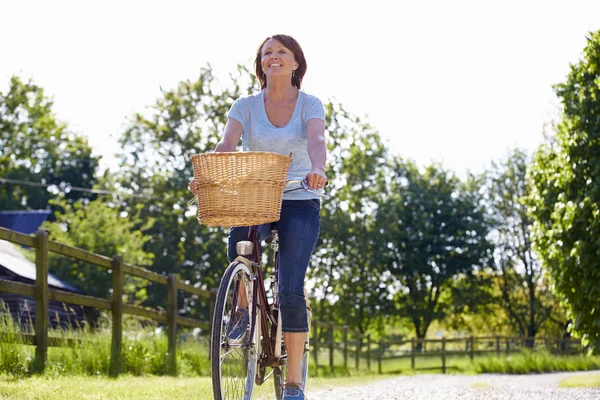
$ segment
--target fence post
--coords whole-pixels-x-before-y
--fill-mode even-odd
[[[318,323],[319,322],[315,321],[312,323],[313,331],[313,342],[314,356],[315,370],[318,377],[318,362],[319,344],[318,327]]]
[[[121,360],[122,332],[123,298],[123,261],[122,257],[117,255],[113,257],[112,262],[112,319],[112,330],[111,353],[109,372],[109,376],[118,376],[120,372]]]
[[[48,308],[49,304],[48,299],[49,292],[48,285],[48,232],[44,231],[37,231],[35,238],[36,279],[35,288],[35,344],[36,346],[34,364],[33,368],[35,372],[42,373],[45,368],[47,358],[49,313]]]
[[[343,329],[344,341],[344,348],[343,352],[344,362],[344,367],[346,371],[348,368],[347,362],[348,342],[348,327],[346,324]]]
[[[361,345],[362,335],[360,332],[356,332],[356,342],[355,361],[355,367],[357,371],[359,368],[359,358]]]
[[[414,372],[415,369],[415,338],[411,338],[411,367]]]
[[[367,371],[370,372],[371,368],[371,354],[370,350],[371,344],[371,337],[370,335],[371,334],[367,335]]]
[[[218,289],[215,288],[210,290],[209,311],[209,328],[208,332],[212,332],[212,323],[214,314],[214,310]],[[210,360],[212,351],[209,346],[208,356],[209,361]],[[211,344],[210,346],[212,346],[212,342],[211,340]]]
[[[168,274],[167,299],[167,324],[168,346],[168,355],[169,373],[174,376],[177,374],[176,351],[177,329],[177,324],[176,319],[178,314],[177,293],[177,277],[175,273]]]
[[[472,336],[470,336],[470,358],[472,362],[474,359],[474,337]]]
[[[500,355],[500,337],[498,336],[496,336],[496,350],[497,356],[499,359]]]
[[[445,374],[446,372],[446,341],[445,337],[442,337],[442,343],[441,341],[442,349],[441,347],[442,366],[442,373]]]
[[[384,345],[384,343],[383,339],[380,339],[379,344],[378,363],[378,373],[381,374],[382,374],[382,357]]]
[[[329,326],[329,363],[331,374],[334,375],[334,323],[330,321]]]
[[[510,351],[510,339],[508,336],[506,339],[506,354],[508,355]]]

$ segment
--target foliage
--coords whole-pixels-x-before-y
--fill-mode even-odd
[[[0,92],[0,177],[5,179],[27,181],[44,185],[52,185],[50,191],[40,187],[11,183],[1,183],[0,188],[0,210],[44,209],[48,207],[49,200],[56,197],[57,192],[71,204],[81,198],[94,198],[94,195],[69,190],[73,187],[92,188],[96,183],[95,175],[100,158],[91,156],[91,149],[86,139],[71,132],[64,123],[58,120],[53,111],[53,101],[46,96],[43,89],[31,81],[26,82],[13,75],[8,90],[4,93]]]
[[[135,214],[130,215],[126,212],[121,212],[116,204],[106,200],[98,199],[85,204],[81,201],[70,205],[64,200],[51,202],[58,210],[55,222],[45,222],[41,228],[48,230],[50,238],[58,242],[110,257],[116,255],[121,255],[125,262],[141,267],[150,265],[154,255],[143,250],[143,246],[150,238],[144,233],[152,226],[153,222],[150,218],[142,222],[140,215],[141,210],[134,210]],[[110,273],[101,267],[71,258],[52,254],[50,270],[56,277],[84,291],[87,295],[104,298],[108,298],[112,287]],[[124,289],[125,301],[138,303],[146,299],[146,281],[140,278],[135,278],[125,274]]]
[[[186,187],[193,174],[190,159],[192,155],[213,151],[222,134],[229,110],[235,99],[248,92],[244,78],[249,72],[241,68],[238,77],[232,77],[232,88],[220,88],[210,68],[202,68],[197,79],[193,81],[182,81],[173,90],[164,90],[161,98],[144,113],[137,113],[130,121],[120,140],[122,146],[121,165],[116,177],[120,185],[130,190],[132,194],[125,199],[123,210],[132,212],[142,205],[139,216],[141,221],[154,220],[154,225],[145,232],[150,238],[144,245],[144,250],[154,255],[153,263],[147,267],[158,274],[179,273],[180,279],[208,290],[218,287],[222,273],[227,265],[226,248],[227,231],[222,228],[207,227],[199,224],[194,216],[196,209],[187,205],[192,195]],[[199,301],[198,297],[179,292],[181,311],[206,320],[209,315],[208,304]],[[147,305],[154,306],[163,305],[167,294],[164,285],[149,286]]]
[[[381,196],[381,184],[386,153],[386,149],[382,139],[377,131],[358,117],[350,113],[339,103],[333,101],[326,104],[326,135],[328,150],[328,166],[327,175],[330,181],[328,192],[332,198],[323,201],[320,239],[308,273],[314,287],[312,295],[317,298],[315,318],[343,323],[363,333],[370,329],[377,330],[385,314],[381,305],[386,293],[382,265],[373,261],[378,250],[376,238],[373,209],[377,207],[377,198]]]
[[[564,326],[567,318],[561,313],[557,298],[551,292],[547,277],[533,252],[531,234],[532,218],[528,215],[524,200],[530,193],[530,185],[527,181],[526,176],[530,163],[529,157],[525,151],[515,148],[506,158],[497,162],[493,162],[487,173],[488,208],[491,213],[493,232],[492,236],[495,244],[495,267],[497,275],[495,282],[498,286],[499,292],[496,302],[502,306],[517,334],[532,338],[536,336],[544,324],[552,322]]]
[[[590,34],[581,60],[571,66],[565,82],[555,86],[556,93],[562,102],[563,114],[554,139],[538,148],[530,174],[532,190],[528,200],[533,221],[533,241],[540,258],[550,274],[557,292],[567,304],[574,320],[573,330],[585,335],[597,353],[600,348],[600,308],[597,303],[600,296],[600,183],[597,179],[600,175],[600,62],[600,31]]]
[[[394,159],[389,172],[389,196],[378,212],[378,233],[386,240],[380,248],[383,262],[393,278],[390,291],[393,298],[393,311],[396,315],[408,318],[414,326],[417,338],[424,338],[432,321],[444,319],[448,315],[452,289],[455,279],[483,269],[489,256],[489,245],[485,238],[488,233],[483,211],[474,187],[460,181],[451,173],[438,165],[431,165],[422,171],[412,162]]]

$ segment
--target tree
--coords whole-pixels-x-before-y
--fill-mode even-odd
[[[192,196],[187,187],[190,178],[193,174],[190,159],[192,155],[213,151],[222,134],[227,118],[227,114],[234,100],[252,89],[253,81],[247,81],[248,71],[240,67],[239,75],[232,78],[230,88],[221,88],[208,66],[202,68],[197,79],[183,81],[175,88],[163,91],[162,95],[146,112],[134,114],[120,139],[123,150],[120,156],[121,164],[116,176],[120,186],[129,190],[133,194],[125,199],[123,211],[133,212],[139,208],[141,221],[152,219],[156,223],[145,233],[151,237],[144,245],[144,251],[154,254],[153,263],[147,268],[159,274],[178,273],[182,280],[209,290],[217,287],[223,272],[228,263],[226,252],[227,231],[223,228],[200,225],[195,217],[196,208],[186,205]],[[208,303],[201,303],[197,297],[179,292],[182,311],[208,320],[209,314]],[[147,305],[154,306],[165,303],[166,289],[161,285],[149,285]]]
[[[332,101],[326,104],[327,114],[326,120],[328,149],[328,168],[327,175],[330,180],[328,191],[332,198],[323,202],[320,239],[309,269],[309,277],[316,289],[312,293],[316,300],[314,318],[344,323],[362,333],[377,328],[385,312],[383,305],[387,293],[382,264],[375,262],[375,255],[379,250],[376,233],[374,232],[377,203],[382,194],[385,161],[387,150],[378,132],[360,118],[350,113],[339,103]]]
[[[540,259],[549,272],[557,292],[567,304],[574,321],[574,330],[588,339],[595,352],[600,350],[600,308],[597,303],[600,296],[600,220],[600,157],[600,77],[600,31],[589,33],[582,59],[571,66],[565,82],[555,85],[554,89],[562,104],[562,117],[553,140],[538,147],[530,175],[532,190],[527,200],[533,221],[533,242]]]
[[[492,214],[494,228],[495,260],[501,297],[497,299],[520,334],[532,339],[537,335],[541,327],[556,311],[558,303],[544,279],[544,272],[541,265],[533,253],[531,234],[532,218],[528,215],[524,200],[530,193],[530,185],[527,181],[526,177],[530,162],[526,151],[515,149],[503,160],[493,163],[487,174],[488,179],[489,207]],[[533,340],[528,340],[528,346],[533,346]]]
[[[378,232],[386,241],[381,247],[382,257],[392,278],[388,284],[393,297],[395,315],[410,319],[414,327],[417,338],[425,338],[428,329],[433,321],[444,319],[450,311],[453,286],[458,278],[483,270],[489,260],[490,246],[486,239],[488,229],[477,186],[472,182],[464,183],[438,165],[430,165],[422,171],[412,162],[395,159],[390,162],[389,175],[389,195],[378,211]]]
[[[13,75],[6,93],[0,92],[0,177],[6,180],[0,186],[0,210],[47,209],[49,200],[59,194],[71,203],[81,198],[94,199],[95,195],[83,192],[69,190],[73,187],[92,188],[97,182],[95,176],[100,158],[91,156],[91,149],[86,139],[69,131],[65,123],[59,121],[52,110],[53,101],[46,96],[43,89],[32,82],[25,82]],[[13,181],[25,181],[40,185],[54,185],[55,193],[38,186],[33,186]]]
[[[48,230],[50,238],[58,242],[110,257],[114,255],[122,255],[125,262],[141,267],[149,265],[153,259],[153,255],[144,251],[143,246],[150,238],[142,232],[152,225],[152,220],[141,221],[139,215],[120,212],[118,205],[110,201],[98,199],[86,204],[82,201],[71,204],[63,200],[53,202],[58,210],[55,222],[45,222],[40,229]],[[66,257],[52,255],[51,271],[56,277],[82,290],[88,295],[109,299],[112,287],[110,272],[101,267]],[[125,275],[124,293],[126,302],[139,303],[146,299],[146,280]],[[137,225],[140,229],[134,229]]]

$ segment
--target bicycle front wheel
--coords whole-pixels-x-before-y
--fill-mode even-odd
[[[252,304],[253,296],[253,283],[249,269],[244,263],[237,261],[230,264],[222,278],[216,299],[212,324],[211,347],[211,366],[214,400],[250,400],[253,392],[256,370],[258,345],[254,331],[255,321]]]

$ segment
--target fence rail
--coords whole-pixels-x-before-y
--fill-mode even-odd
[[[372,362],[377,362],[377,373],[383,373],[383,362],[393,360],[410,359],[410,368],[417,371],[436,369],[445,373],[453,367],[448,365],[448,358],[455,356],[468,357],[472,362],[476,356],[485,355],[494,355],[498,357],[508,354],[518,352],[525,348],[534,349],[541,347],[554,353],[571,354],[583,354],[583,348],[580,340],[571,338],[563,339],[544,337],[531,338],[518,336],[491,336],[429,339],[419,338],[395,339],[382,339],[377,342],[373,341],[370,335],[355,331],[347,327],[319,321],[313,321],[312,326],[311,344],[313,361],[318,371],[320,366],[328,368],[330,373],[335,373],[336,367],[359,369],[359,364],[366,364],[366,368],[370,373]],[[417,360],[423,358],[436,358],[440,360],[439,366],[417,366]],[[354,367],[349,362],[349,354],[354,357]],[[322,364],[323,358],[327,359],[328,363]],[[336,341],[336,337],[342,337],[341,341]],[[328,357],[323,357],[325,351]]]
[[[123,328],[122,323],[123,314],[129,314],[166,323],[167,330],[170,373],[176,374],[176,342],[178,325],[208,330],[210,321],[203,321],[178,315],[177,292],[179,290],[207,299],[213,299],[215,293],[178,281],[175,274],[164,276],[124,262],[121,256],[117,255],[111,258],[50,240],[46,231],[38,231],[34,237],[0,227],[0,239],[35,249],[36,281],[34,285],[0,279],[0,292],[35,297],[35,334],[22,334],[25,343],[35,345],[36,349],[35,353],[34,368],[37,372],[44,371],[46,364],[48,346],[62,346],[73,339],[52,338],[48,336],[48,325],[49,317],[48,304],[49,300],[112,311],[112,330],[110,374],[115,377],[120,371]],[[48,259],[49,251],[58,254],[86,262],[112,271],[112,296],[110,300],[48,288]],[[123,293],[124,275],[129,275],[167,286],[167,311],[157,311],[123,303]]]

